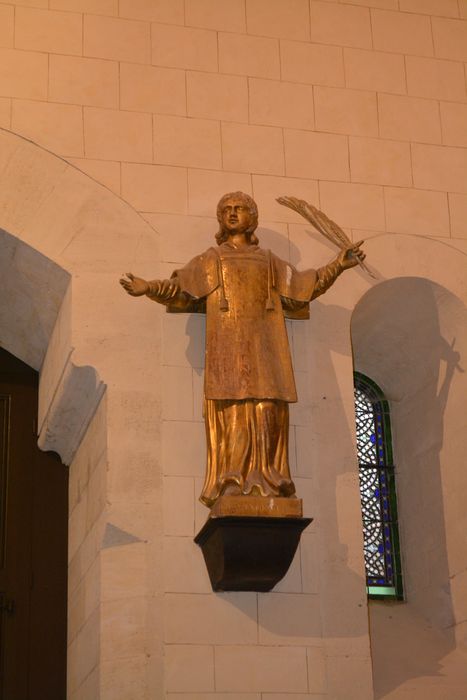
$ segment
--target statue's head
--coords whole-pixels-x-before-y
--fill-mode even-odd
[[[223,218],[223,214],[228,204],[235,203],[241,204],[248,212],[249,216],[249,225],[245,232],[249,239],[250,243],[254,244],[258,244],[258,239],[254,233],[258,225],[258,209],[255,201],[248,194],[238,191],[223,195],[217,206],[217,218],[219,222],[219,230],[216,236],[216,240],[219,246],[229,239],[230,232],[225,226]]]

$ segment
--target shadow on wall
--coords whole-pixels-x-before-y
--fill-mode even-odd
[[[355,368],[379,383],[389,401],[391,410],[398,498],[403,573],[406,603],[389,605],[382,602],[370,606],[371,640],[375,681],[376,698],[381,698],[408,680],[445,675],[441,661],[456,646],[456,627],[465,617],[465,595],[459,595],[460,575],[466,570],[467,556],[463,544],[467,522],[462,502],[467,486],[466,472],[462,465],[463,439],[465,435],[465,401],[467,380],[467,310],[460,300],[444,288],[425,279],[401,278],[382,283],[368,292],[357,305],[352,318],[352,336]]]

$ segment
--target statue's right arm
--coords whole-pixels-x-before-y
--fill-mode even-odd
[[[171,310],[184,311],[190,311],[193,303],[193,298],[188,294],[180,289],[179,283],[175,277],[168,280],[153,280],[148,282],[148,290],[145,295],[152,300],[167,306],[171,306]]]
[[[142,278],[135,277],[132,273],[126,273],[126,276],[120,279],[120,283],[127,293],[133,296],[146,296],[150,299],[179,311],[189,310],[193,300],[191,296],[181,290],[176,277],[169,280],[154,280],[148,281]]]

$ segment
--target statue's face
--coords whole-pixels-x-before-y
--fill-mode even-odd
[[[245,203],[240,199],[233,198],[226,200],[223,206],[222,213],[222,224],[224,229],[230,235],[237,233],[243,233],[251,226],[251,215],[249,210]]]

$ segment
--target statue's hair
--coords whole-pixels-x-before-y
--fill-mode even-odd
[[[227,230],[223,228],[222,219],[222,214],[224,206],[227,200],[232,199],[238,200],[245,205],[249,212],[251,219],[251,223],[246,232],[250,242],[254,245],[258,245],[259,241],[257,237],[254,233],[258,225],[258,209],[255,201],[248,194],[238,191],[225,194],[219,201],[217,208],[217,218],[219,222],[219,230],[215,237],[218,245],[220,245],[226,241],[227,241],[229,235]]]

